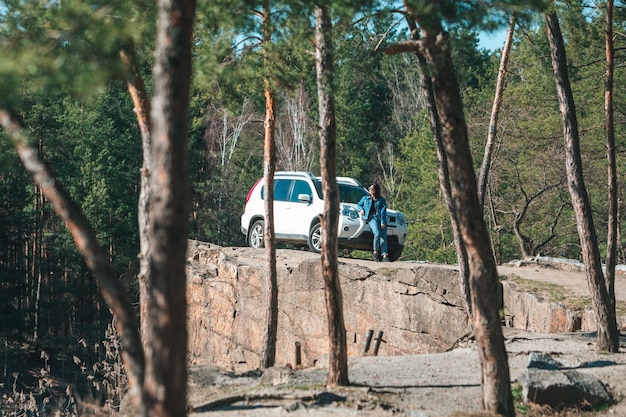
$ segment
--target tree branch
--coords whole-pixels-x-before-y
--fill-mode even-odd
[[[394,55],[400,53],[413,52],[420,52],[422,46],[422,42],[417,40],[405,40],[394,44],[382,49],[382,52],[388,55]]]

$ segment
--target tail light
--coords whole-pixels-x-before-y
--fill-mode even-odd
[[[259,183],[263,178],[264,177],[260,177],[250,189],[247,195],[245,202],[247,204],[251,196],[253,191]]]

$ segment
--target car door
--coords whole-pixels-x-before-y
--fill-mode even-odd
[[[289,234],[289,225],[281,220],[285,217],[289,210],[289,197],[292,186],[293,180],[289,179],[275,179],[274,184],[274,229],[277,238],[286,238]]]
[[[277,217],[280,221],[284,223],[288,234],[294,239],[304,239],[308,238],[309,231],[311,220],[317,216],[316,208],[313,204],[314,200],[313,191],[310,185],[307,181],[294,178],[289,197],[289,204],[285,206],[285,210],[281,213],[283,217]]]

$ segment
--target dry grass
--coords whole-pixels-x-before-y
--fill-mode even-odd
[[[559,303],[571,309],[579,311],[584,310],[587,306],[591,306],[591,297],[586,297],[576,296],[566,288],[562,286],[550,283],[531,280],[515,276],[507,277],[507,280],[513,283],[522,291],[532,293],[542,297],[543,298],[548,301]]]
[[[94,346],[87,346],[82,340],[72,349],[65,348],[47,349],[27,343],[9,343],[6,339],[3,353],[4,367],[4,382],[0,382],[0,416],[14,417],[23,416],[42,417],[46,416],[73,417],[93,415],[102,416],[111,415],[118,411],[120,402],[126,388],[126,377],[121,366],[119,341],[111,323],[105,335],[106,339]],[[80,358],[84,353],[86,357],[99,357],[101,360],[87,363]],[[93,348],[93,354],[88,354]]]
[[[555,284],[531,280],[515,276],[511,276],[506,279],[513,283],[522,291],[528,292],[536,294],[549,301],[558,303],[572,310],[579,311],[583,311],[593,305],[590,297],[584,297],[575,295],[565,287]],[[626,316],[626,302],[622,301],[617,301],[616,308],[616,312],[617,316]]]

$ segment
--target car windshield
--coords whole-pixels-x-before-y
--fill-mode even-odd
[[[340,183],[338,184],[339,192],[340,202],[345,203],[357,204],[363,196],[369,194],[365,188],[346,184]],[[323,200],[322,185],[321,180],[313,180],[317,192]]]

